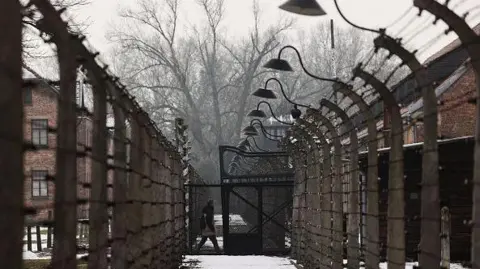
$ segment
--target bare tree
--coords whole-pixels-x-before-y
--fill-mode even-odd
[[[117,73],[127,78],[125,82],[142,102],[154,119],[164,127],[169,128],[174,117],[179,116],[187,119],[194,139],[193,146],[204,160],[217,160],[217,148],[219,144],[230,143],[239,138],[241,128],[244,123],[246,111],[250,106],[248,97],[254,85],[261,74],[260,67],[263,59],[279,46],[278,37],[293,24],[287,21],[280,22],[276,25],[261,31],[260,14],[257,3],[253,0],[253,26],[247,38],[233,42],[227,38],[221,27],[224,15],[224,0],[197,0],[203,12],[206,23],[182,31],[181,36],[177,32],[179,25],[179,0],[140,0],[136,6],[122,11],[121,15],[127,23],[120,28],[112,29],[109,38],[117,43],[115,64]]]

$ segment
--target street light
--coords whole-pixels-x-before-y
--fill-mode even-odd
[[[253,140],[253,145],[254,143],[255,148],[263,152],[267,152],[270,151],[259,147],[254,137],[250,136],[247,136],[245,139],[252,150],[253,149],[254,149],[248,139],[249,139],[249,138]]]
[[[268,86],[269,82],[273,81],[277,83],[278,84],[282,94],[287,101],[292,104],[295,105],[306,108],[310,108],[310,106],[300,104],[293,101],[289,98],[287,96],[284,90],[282,83],[276,78],[270,78],[265,81],[265,84],[263,88],[260,88],[256,91],[251,94],[255,96],[267,99],[276,99],[276,96],[273,90],[269,89]],[[293,71],[292,70],[289,64],[285,60],[279,59],[273,59],[283,61],[290,67],[290,71]],[[286,67],[280,64],[278,68]]]
[[[314,0],[289,0],[282,5],[278,7],[283,10],[297,14],[309,16],[321,16],[326,15],[326,13],[322,7]]]
[[[244,127],[242,131],[242,132],[244,135],[251,136],[258,136],[258,132],[257,132],[256,128],[251,125]]]
[[[281,55],[284,50],[288,48],[293,49],[298,57],[301,66],[304,72],[309,76],[315,79],[325,81],[332,82],[334,83],[340,81],[336,78],[326,78],[317,76],[309,72],[305,67],[301,56],[299,51],[294,46],[288,45],[283,47],[282,47],[279,52],[277,58],[270,59],[263,67],[279,71],[293,71],[293,69],[287,60],[281,59]]]
[[[279,7],[279,8],[286,11],[297,14],[301,15],[314,16],[318,16],[327,15],[323,8],[322,9],[316,0],[289,0]],[[378,33],[384,32],[384,29],[377,30],[364,27],[358,25],[354,23],[347,19],[341,10],[338,4],[337,0],[333,0],[336,8],[340,15],[347,23],[356,28],[359,29],[371,32]]]
[[[288,98],[285,92],[281,83],[278,79],[274,78],[270,78],[266,80],[264,87],[257,90],[252,95],[263,98],[268,99],[275,99],[276,97],[275,93],[270,89],[268,87],[268,83],[272,81],[277,82],[280,88],[282,94],[286,100],[290,103],[294,105],[294,107],[291,111],[291,115],[294,119],[298,119],[301,115],[301,111],[297,108],[299,107],[310,108],[310,106],[297,103]],[[257,108],[249,112],[246,116],[254,117],[258,117],[265,118],[266,114],[261,110],[260,111],[259,107],[261,103],[266,103],[269,107],[272,114],[275,119],[280,122],[285,123],[276,118],[270,105],[270,104],[262,100],[257,106]],[[290,67],[290,65],[286,61],[279,59],[273,59],[283,61]]]
[[[268,102],[264,101],[260,101],[257,105],[257,109],[254,109],[247,114],[247,116],[252,117],[267,118],[267,117],[266,113],[262,110],[260,110],[260,105],[262,104],[266,104],[269,108],[271,114],[274,119],[279,122],[283,124],[290,125],[294,125],[291,123],[289,123],[281,120],[274,114],[271,106]],[[295,109],[295,114],[297,114],[299,110],[298,109],[294,104],[294,109],[292,109],[292,113]]]
[[[258,134],[257,130],[253,125],[255,124],[259,125],[260,128],[265,138],[267,138],[269,140],[278,142],[279,140],[274,138],[282,138],[284,137],[280,135],[276,135],[269,132],[265,129],[262,122],[258,119],[253,119],[248,126],[245,127],[242,131],[244,135],[249,136],[258,136]],[[289,124],[292,125],[294,124]]]

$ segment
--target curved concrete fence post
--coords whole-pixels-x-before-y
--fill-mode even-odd
[[[359,203],[359,184],[358,161],[358,140],[356,128],[354,126],[352,121],[344,110],[335,104],[326,99],[322,99],[320,102],[320,107],[325,107],[336,114],[341,119],[343,124],[346,125],[350,140],[350,144],[348,148],[348,151],[350,159],[350,164],[349,173],[350,179],[347,185],[348,200],[347,225],[347,238],[348,242],[347,249],[347,268],[351,269],[358,268],[360,263],[359,256],[360,245],[358,240],[360,232],[360,220],[359,216],[360,212]]]
[[[341,174],[342,172],[342,147],[339,135],[336,129],[329,119],[322,115],[319,110],[315,110],[314,117],[319,123],[325,126],[330,134],[333,144],[334,152],[333,161],[332,194],[332,243],[331,241],[332,249],[332,269],[343,269],[343,221],[342,188]]]
[[[449,26],[449,30],[453,30],[458,36],[470,57],[470,63],[474,70],[476,78],[476,120],[473,175],[473,191],[472,198],[473,202],[472,215],[472,243],[471,260],[472,268],[480,268],[480,180],[480,94],[480,36],[467,24],[466,20],[458,15],[448,7],[448,1],[444,4],[431,0],[414,0],[413,5],[421,10],[426,10],[437,18],[442,20]]]
[[[365,254],[365,264],[366,268],[373,268],[377,267],[380,261],[379,256],[379,231],[378,204],[379,200],[378,195],[378,150],[377,131],[375,119],[373,114],[370,110],[369,105],[364,101],[362,97],[353,90],[352,86],[344,83],[339,82],[333,85],[333,90],[342,94],[353,102],[359,109],[361,113],[366,120],[367,124],[368,138],[368,166],[367,170],[366,195],[367,195],[366,202],[366,232],[363,239],[366,249]]]
[[[404,198],[404,178],[403,155],[403,130],[400,109],[388,87],[372,75],[357,66],[353,71],[354,76],[362,79],[373,87],[383,100],[391,119],[391,147],[389,155],[389,175],[388,186],[389,190],[388,199],[387,228],[388,232],[387,239],[387,254],[388,268],[399,269],[403,269],[405,265],[405,240],[404,223],[405,211],[404,207],[405,203]]]
[[[427,69],[418,61],[414,54],[403,48],[400,42],[385,34],[380,34],[374,41],[375,47],[384,49],[397,56],[407,65],[414,75],[416,81],[422,92],[423,106],[423,117],[424,135],[422,159],[421,217],[421,225],[419,253],[419,266],[426,268],[432,268],[437,266],[440,262],[440,201],[439,182],[438,159],[438,147],[437,138],[438,134],[437,125],[437,98],[432,83],[428,79]]]

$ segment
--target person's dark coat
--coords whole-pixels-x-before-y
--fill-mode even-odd
[[[209,227],[211,231],[215,231],[214,224],[214,210],[213,206],[210,206],[208,205],[203,208],[202,213],[201,223],[201,227],[202,231],[204,229],[208,226]]]

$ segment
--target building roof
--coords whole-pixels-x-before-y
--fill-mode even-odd
[[[462,78],[471,67],[469,64],[463,64],[456,70],[446,79],[437,87],[435,89],[435,94],[437,98],[450,89],[458,80]],[[414,118],[420,114],[416,113],[417,112],[423,112],[419,110],[421,110],[423,106],[423,98],[421,98],[415,102],[410,104],[408,107],[408,115],[414,117]]]
[[[59,89],[57,88],[59,84],[59,82],[50,80],[35,78],[24,78],[23,80],[22,87],[28,87],[35,86],[44,85],[49,89],[56,94],[59,94]]]
[[[424,61],[424,64],[427,65],[441,57],[456,49],[460,47],[461,43],[460,39],[459,40],[459,37],[443,48],[432,55]],[[480,23],[473,27],[474,32],[480,35]]]

